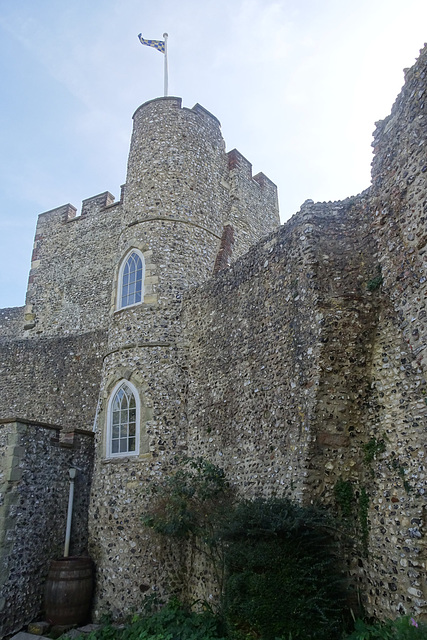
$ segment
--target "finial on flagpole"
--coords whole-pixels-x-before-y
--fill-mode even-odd
[[[168,95],[168,64],[167,49],[167,45],[168,33],[164,33],[163,35],[164,39],[164,89],[164,96],[167,97]]]

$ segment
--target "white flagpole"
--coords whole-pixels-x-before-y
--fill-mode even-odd
[[[167,43],[168,35],[169,34],[165,33],[163,34],[164,40],[164,72],[164,96],[167,97],[168,95],[168,66],[167,47]]]

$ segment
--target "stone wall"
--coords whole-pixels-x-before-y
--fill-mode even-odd
[[[280,230],[259,243],[245,256],[206,285],[185,296],[183,314],[184,333],[188,346],[188,451],[193,456],[202,455],[222,467],[240,494],[245,497],[276,495],[288,496],[306,503],[321,501],[335,507],[334,486],[339,478],[353,478],[365,437],[364,410],[369,387],[370,340],[376,327],[378,308],[375,295],[367,290],[367,283],[375,273],[373,243],[369,235],[369,199],[366,195],[340,203],[314,204],[308,200],[297,215]],[[210,596],[200,588],[205,579],[194,571],[193,589],[202,599]]]
[[[369,612],[380,617],[395,616],[399,613],[425,615],[426,605],[425,590],[426,586],[425,571],[426,562],[425,543],[425,497],[426,483],[425,460],[425,430],[426,424],[425,381],[414,356],[403,337],[399,322],[387,295],[383,292],[378,326],[374,335],[371,366],[372,389],[368,408],[370,419],[367,425],[370,444],[380,443],[372,460],[367,459],[366,452],[363,459],[364,475],[363,479],[369,499],[369,537],[368,554],[364,557],[359,569]]]
[[[120,203],[114,206],[112,194],[106,193],[84,200],[82,215],[75,217],[76,209],[69,204],[41,214],[38,219],[26,299],[25,320],[22,336],[28,338],[57,335],[66,336],[105,328],[108,324],[112,292],[112,275],[114,271],[118,238],[120,233]]]
[[[426,92],[427,49],[423,48],[419,59],[412,69],[405,71],[405,84],[388,117],[377,124],[373,144],[375,154],[372,169],[372,232],[377,242],[377,253],[383,279],[381,298],[381,315],[373,346],[372,375],[372,418],[370,426],[370,436],[384,442],[384,451],[377,455],[371,466],[370,493],[372,504],[370,515],[372,555],[375,559],[365,564],[369,581],[368,596],[370,608],[376,613],[403,611],[422,613],[426,611],[426,586],[425,493],[426,489],[425,440],[427,409],[425,399],[427,391],[425,375],[427,334],[426,321],[426,219],[427,123],[424,107]]]
[[[95,331],[78,336],[58,337],[7,341],[0,345],[0,381],[1,395],[0,418],[6,418],[19,415],[31,420],[40,420],[70,428],[80,428],[92,430],[94,422],[100,383],[103,357],[107,344],[107,337],[104,331]]]
[[[44,424],[19,420],[11,421],[2,420],[0,424],[0,488],[1,493],[0,510],[0,633],[2,637],[20,629],[39,615],[43,605],[43,591],[50,560],[62,557],[64,545],[69,491],[69,468],[74,467],[78,469],[75,484],[75,498],[71,536],[70,555],[87,555],[87,520],[89,493],[93,461],[93,438],[91,433],[80,431],[63,434],[59,428]]]
[[[24,315],[25,307],[17,307],[11,308],[0,309],[0,343],[8,340],[17,338],[21,336],[24,323]]]

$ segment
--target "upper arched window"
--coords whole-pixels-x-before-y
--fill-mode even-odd
[[[144,258],[141,252],[134,248],[123,261],[119,274],[119,280],[118,301],[117,308],[122,308],[140,303],[143,299],[143,291],[145,267]]]
[[[131,455],[137,455],[139,451],[140,409],[139,395],[135,387],[129,381],[121,381],[113,390],[109,402],[107,416],[107,457],[115,457]]]

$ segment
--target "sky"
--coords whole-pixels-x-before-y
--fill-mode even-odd
[[[138,42],[138,32],[151,39],[162,39],[163,32],[169,33],[169,95],[181,97],[185,108],[200,103],[220,120],[228,151],[236,147],[253,165],[253,175],[261,171],[277,184],[282,223],[297,211],[305,200],[324,201],[343,199],[363,191],[370,184],[371,142],[375,122],[387,116],[403,84],[403,69],[413,65],[427,37],[427,0],[207,0],[13,0],[0,1],[0,308],[24,305],[35,227],[39,213],[70,202],[80,210],[82,200],[108,190],[118,199],[125,179],[133,112],[146,101],[163,95],[163,54]]]

